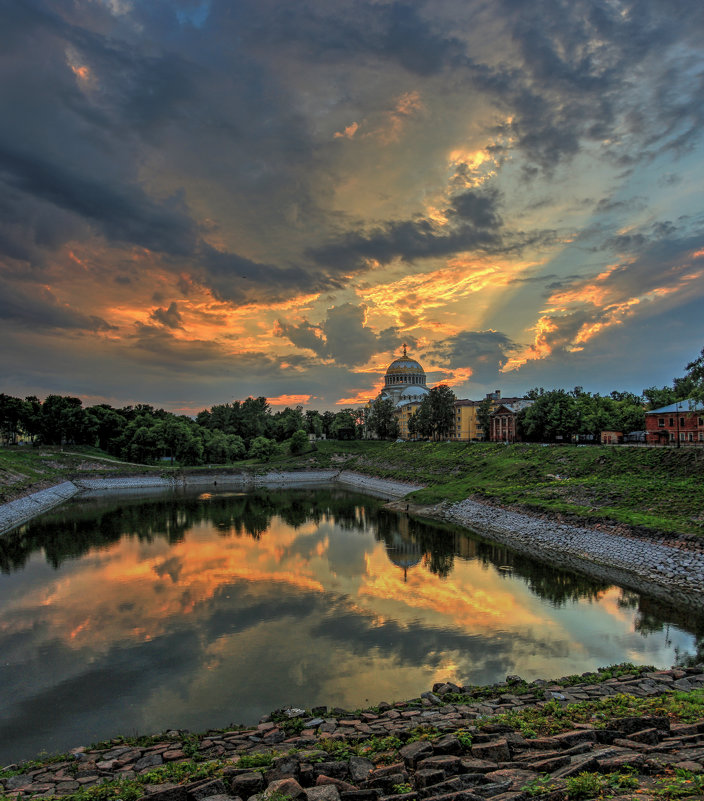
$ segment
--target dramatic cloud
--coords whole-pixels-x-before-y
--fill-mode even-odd
[[[392,327],[377,334],[366,325],[366,306],[347,303],[341,306],[329,308],[325,320],[318,327],[304,321],[296,326],[278,321],[277,332],[279,336],[286,337],[295,345],[301,348],[311,350],[321,358],[330,358],[340,364],[352,367],[365,364],[377,351],[392,349],[401,344],[401,336],[398,329]],[[414,344],[415,340],[411,337],[408,344]]]
[[[386,365],[406,341],[434,377],[447,377],[460,395],[482,394],[500,377],[516,391],[571,369],[587,372],[578,383],[603,391],[614,388],[623,372],[604,365],[603,340],[614,358],[639,367],[628,389],[670,380],[641,340],[645,318],[674,338],[660,346],[683,365],[699,351],[704,329],[695,316],[686,337],[675,333],[679,313],[689,315],[700,292],[704,194],[704,8],[699,1],[627,0],[617,3],[580,0],[406,2],[230,0],[151,2],[0,0],[0,319],[2,391],[18,394],[55,392],[69,374],[83,396],[205,406],[248,394],[307,397],[321,407],[374,394]]]
[[[444,341],[438,342],[427,351],[428,355],[449,368],[470,368],[473,380],[482,384],[493,381],[508,360],[510,353],[519,347],[500,331],[464,331]]]

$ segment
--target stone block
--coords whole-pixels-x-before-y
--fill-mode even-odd
[[[340,801],[340,793],[337,787],[332,784],[323,784],[305,790],[306,801]]]
[[[454,775],[458,773],[462,770],[461,760],[459,757],[451,755],[437,755],[419,761],[417,767],[422,770],[434,769],[441,770],[447,775]]]
[[[406,766],[411,769],[415,769],[419,761],[435,755],[434,747],[427,740],[420,740],[401,747],[399,752]]]
[[[509,761],[511,757],[509,746],[505,738],[502,738],[485,743],[473,744],[471,750],[472,757],[497,762]]]

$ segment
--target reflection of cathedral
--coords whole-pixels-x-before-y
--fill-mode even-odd
[[[404,581],[406,581],[408,569],[418,565],[425,552],[408,531],[408,518],[399,516],[398,523],[398,529],[392,532],[390,536],[384,537],[387,556],[392,563],[402,569],[404,573]]]
[[[403,345],[403,356],[394,360],[387,369],[385,379],[385,384],[379,395],[380,399],[391,400],[394,404],[400,430],[400,436],[404,439],[408,438],[408,419],[418,408],[424,397],[428,395],[429,390],[426,384],[426,376],[422,366],[415,360],[407,356],[407,347]]]

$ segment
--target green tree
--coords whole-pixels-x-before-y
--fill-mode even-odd
[[[107,404],[100,404],[95,406],[89,407],[86,411],[91,414],[94,421],[98,447],[106,452],[115,453],[115,445],[127,424],[126,418],[117,412],[114,408]]]
[[[40,428],[42,442],[53,445],[93,443],[96,431],[91,431],[90,422],[87,418],[80,399],[74,397],[54,395],[49,395],[41,406],[42,410]]]
[[[522,411],[520,417],[521,426],[527,439],[535,441],[570,441],[573,435],[579,432],[580,425],[579,408],[577,401],[574,395],[562,389],[555,389],[537,394],[532,405]]]
[[[395,406],[392,400],[388,399],[376,398],[369,407],[366,414],[366,422],[368,430],[375,434],[380,439],[394,439],[398,437],[399,429],[398,423],[395,412]]]
[[[427,395],[429,399],[433,433],[438,439],[447,438],[454,423],[454,404],[456,397],[453,391],[446,385],[441,384],[432,388]]]
[[[331,425],[331,435],[333,439],[348,440],[352,440],[356,438],[357,422],[357,414],[355,410],[349,409],[344,409],[334,415],[334,419]]]
[[[477,418],[478,424],[482,432],[483,438],[486,442],[490,439],[491,429],[491,416],[493,408],[493,403],[491,397],[485,397],[479,404],[477,408]]]
[[[269,405],[265,397],[261,396],[256,398],[249,397],[240,405],[241,417],[240,431],[231,433],[239,433],[246,441],[250,442],[254,439],[261,436],[266,437],[270,432],[271,416],[269,412]]]
[[[306,449],[309,443],[308,435],[304,429],[300,429],[295,431],[290,440],[290,450],[292,454],[300,454]]]
[[[335,414],[329,410],[325,410],[321,416],[323,425],[323,432],[327,438],[331,438],[333,435],[332,427],[335,419]]]
[[[702,348],[700,355],[695,359],[686,365],[687,372],[686,377],[690,383],[688,395],[687,396],[704,403],[704,348]]]
[[[20,431],[24,402],[19,398],[0,393],[0,434],[3,444],[14,444]]]
[[[154,426],[157,445],[165,456],[169,456],[172,462],[176,459],[180,462],[187,464],[197,464],[202,460],[203,452],[203,443],[191,426],[191,422],[188,418],[169,415],[166,419],[158,421]]]
[[[316,410],[306,410],[305,415],[305,429],[307,433],[312,434],[318,439],[323,433],[324,428],[322,414]]]
[[[275,439],[280,442],[287,439],[290,439],[297,430],[304,429],[305,425],[305,421],[302,407],[300,405],[294,409],[287,407],[281,412],[276,413],[271,419],[272,425],[272,429]]]
[[[33,440],[41,434],[41,408],[42,404],[36,396],[26,396],[21,412],[21,426],[23,431]]]
[[[643,395],[646,399],[650,410],[664,407],[672,404],[680,399],[673,387],[664,386],[659,388],[655,386],[643,389]]]

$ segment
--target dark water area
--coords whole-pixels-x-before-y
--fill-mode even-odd
[[[331,488],[244,493],[164,494],[152,497],[111,496],[76,500],[0,539],[0,766],[45,751],[53,753],[120,734],[152,734],[173,727],[197,731],[237,723],[255,724],[260,716],[284,705],[359,707],[416,696],[440,679],[479,684],[501,681],[510,673],[529,679],[553,678],[625,661],[666,667],[701,644],[704,622],[691,614],[682,615],[634,592],[540,563],[451,527],[424,522],[387,510],[375,499]]]

